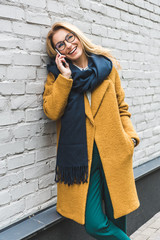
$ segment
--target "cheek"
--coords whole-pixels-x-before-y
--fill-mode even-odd
[[[78,43],[78,47],[80,52],[83,52],[83,50],[82,46],[80,42],[76,42]]]

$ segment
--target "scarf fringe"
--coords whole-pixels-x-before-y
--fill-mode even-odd
[[[55,182],[60,182],[64,181],[64,184],[68,184],[68,186],[73,185],[75,183],[79,183],[77,184],[88,182],[87,180],[88,178],[88,166],[69,167],[65,167],[59,166],[56,165],[55,172]]]

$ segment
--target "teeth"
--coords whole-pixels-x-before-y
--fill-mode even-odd
[[[68,53],[71,54],[75,51],[75,50],[77,47],[76,47],[70,52]]]

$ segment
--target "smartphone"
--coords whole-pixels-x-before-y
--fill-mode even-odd
[[[56,48],[55,50],[58,54],[62,55]],[[63,61],[63,65],[65,68],[66,65]]]
[[[55,50],[58,54],[63,55],[58,51],[55,47]]]

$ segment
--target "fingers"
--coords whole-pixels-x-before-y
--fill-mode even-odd
[[[68,65],[65,60],[64,58],[67,56],[63,55],[57,54],[56,57],[55,61],[57,65],[57,66],[62,65],[62,61],[63,62]]]

